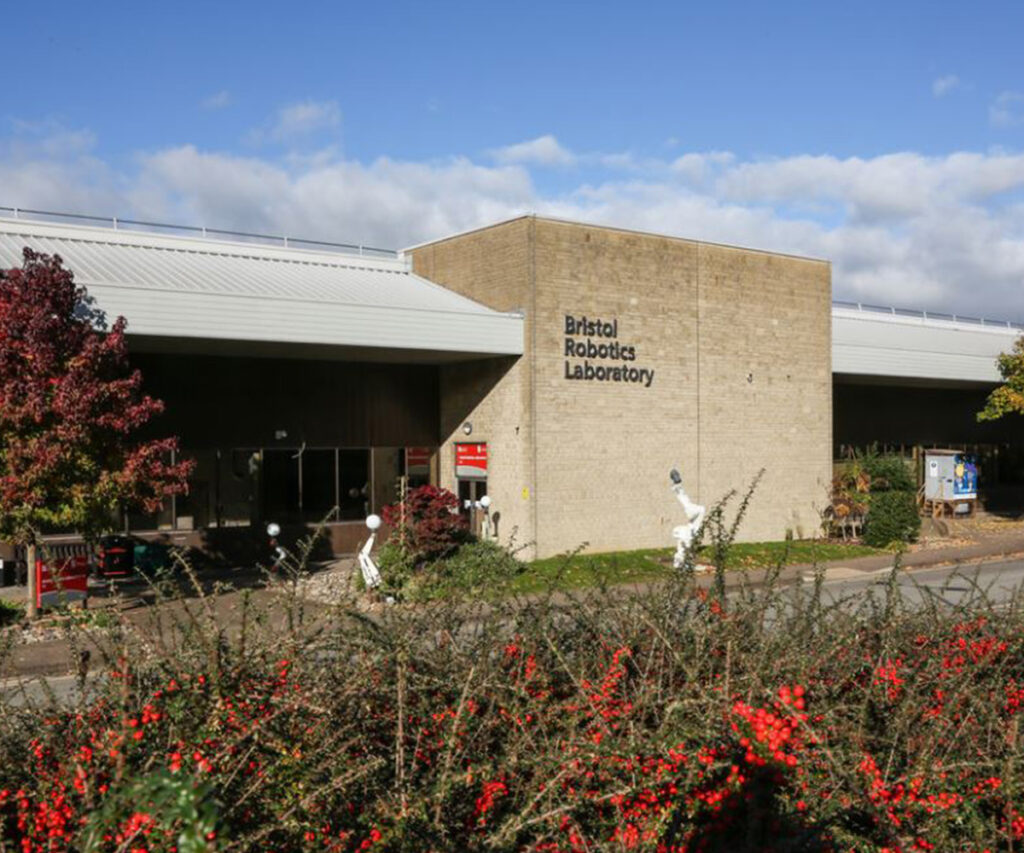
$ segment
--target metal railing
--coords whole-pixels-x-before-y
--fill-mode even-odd
[[[213,239],[226,238],[233,241],[244,242],[288,248],[307,249],[377,257],[396,258],[399,254],[394,250],[358,244],[341,243],[197,226],[180,225],[114,217],[108,217],[16,207],[0,206],[0,215],[8,213],[15,219],[28,218],[37,221],[50,221],[69,222],[109,228],[116,230],[127,227],[133,230],[194,236]]]
[[[849,309],[871,314],[922,319],[932,321],[968,324],[996,328],[1003,328],[1024,330],[1024,323],[1005,320],[994,320],[989,318],[966,316],[948,313],[899,308],[891,306],[882,306],[858,302],[839,300],[832,300],[832,307]]]

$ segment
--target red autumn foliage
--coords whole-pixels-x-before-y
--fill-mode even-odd
[[[416,563],[443,558],[468,539],[468,528],[465,518],[457,514],[459,503],[457,497],[448,490],[429,485],[424,485],[408,491],[404,500],[383,508],[383,519],[392,529],[395,536],[408,548]]]
[[[136,440],[135,433],[163,410],[163,403],[142,393],[142,375],[129,367],[125,339],[126,320],[119,316],[106,334],[93,325],[103,317],[92,308],[85,288],[75,284],[72,272],[64,268],[59,257],[40,254],[25,248],[23,267],[0,271],[0,536],[27,542],[45,528],[74,528],[89,536],[108,528],[119,505],[137,506],[148,512],[156,511],[168,495],[185,493],[192,462],[170,463],[171,453],[177,450],[177,439]]]

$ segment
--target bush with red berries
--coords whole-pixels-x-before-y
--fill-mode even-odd
[[[145,624],[136,617],[101,643],[109,669],[78,698],[58,704],[0,701],[0,852],[157,851],[631,851],[962,851],[1017,851],[1024,848],[1024,732],[1024,601],[990,607],[981,591],[963,604],[919,607],[903,600],[895,583],[860,601],[831,604],[810,588],[744,587],[725,596],[686,571],[676,581],[648,592],[599,591],[472,608],[463,601],[392,607],[369,619],[352,608],[314,609],[286,585],[261,604],[238,592],[236,622],[222,625],[208,599],[157,603]]]

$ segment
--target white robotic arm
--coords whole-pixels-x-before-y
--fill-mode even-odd
[[[484,494],[477,503],[484,514],[482,532],[481,538],[485,540],[489,540],[493,538],[494,530],[493,532],[492,521],[490,512],[491,500],[490,496]]]
[[[694,537],[703,523],[706,511],[705,507],[694,503],[687,494],[682,484],[682,479],[678,469],[672,469],[670,476],[672,487],[677,499],[683,508],[687,523],[676,526],[673,530],[673,535],[677,542],[677,547],[673,562],[675,568],[681,568],[684,564],[686,556],[692,544]]]
[[[382,580],[379,570],[371,555],[375,542],[376,532],[381,524],[381,518],[375,514],[371,514],[366,519],[366,524],[371,532],[369,537],[359,553],[358,559],[362,575],[367,589],[373,589],[379,586]]]

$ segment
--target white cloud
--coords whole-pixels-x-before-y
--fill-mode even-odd
[[[529,174],[517,167],[489,168],[459,157],[443,163],[420,164],[381,158],[368,165],[337,158],[297,169],[260,159],[202,152],[191,146],[163,150],[142,160],[141,172],[128,204],[146,216],[234,228],[343,242],[359,242],[392,248],[528,210],[535,197]]]
[[[268,126],[252,130],[247,137],[249,142],[258,145],[267,140],[282,144],[294,144],[319,132],[333,130],[340,126],[342,117],[340,107],[336,101],[322,101],[306,100],[280,108]]]
[[[731,165],[736,158],[731,152],[723,151],[712,151],[710,152],[690,152],[676,158],[670,165],[671,171],[681,178],[696,183],[704,181],[721,168]]]
[[[87,153],[96,145],[95,133],[87,129],[69,129],[52,119],[37,121],[29,121],[15,118],[10,121],[13,133],[7,144],[14,150],[41,152],[47,156],[58,159]]]
[[[10,138],[0,138],[0,205],[79,213],[89,213],[98,210],[117,210],[122,198],[119,192],[120,176],[92,152],[96,140],[93,132],[83,129],[66,129],[54,121],[32,122],[15,120],[11,123],[14,131]]]
[[[576,158],[572,152],[562,146],[553,135],[547,134],[531,140],[507,146],[495,150],[491,153],[498,164],[531,164],[543,166],[562,166],[574,164]]]
[[[934,97],[939,98],[943,97],[961,86],[960,78],[954,74],[948,74],[935,79],[932,84],[932,92]]]
[[[641,166],[635,157],[631,152],[620,152],[608,154],[597,155],[592,160],[601,166],[610,170],[629,171],[635,170]],[[587,158],[589,163],[591,158]]]
[[[998,127],[1006,127],[1024,124],[1024,93],[1013,91],[1004,91],[995,98],[989,109],[989,115],[991,124]]]
[[[0,142],[0,204],[118,215],[396,248],[531,211],[569,218],[832,259],[836,297],[1024,320],[1024,154],[1008,152],[958,152],[936,158],[905,151],[865,159],[804,155],[767,160],[743,159],[729,152],[691,152],[667,161],[638,160],[599,153],[576,154],[575,161],[590,178],[565,191],[545,192],[522,161],[485,165],[464,157],[422,163],[381,158],[369,163],[348,159],[331,147],[301,156],[293,150],[278,157],[234,155],[182,145],[138,156],[131,170],[117,169],[94,155],[87,133],[51,127],[49,135],[28,129]]]
[[[849,221],[862,223],[897,222],[911,217],[926,216],[949,205],[968,204],[1024,187],[1024,154],[1015,154],[961,152],[941,157],[927,157],[911,152],[901,152],[868,159],[802,155],[774,160],[741,163],[723,172],[716,186],[721,197],[743,203],[828,203],[842,206]]]
[[[223,109],[231,103],[231,98],[230,93],[226,90],[222,90],[202,99],[201,106],[205,109],[213,111]]]

